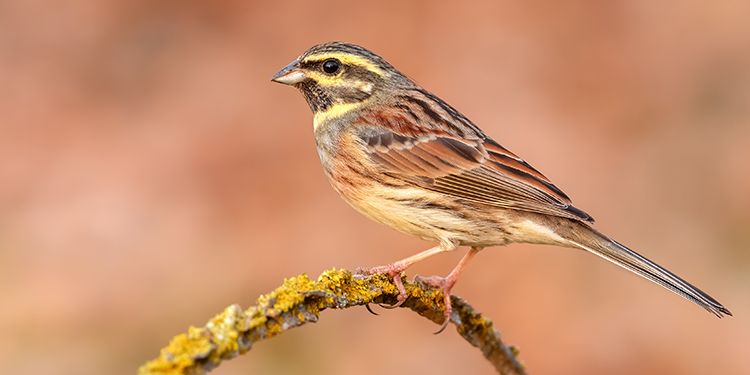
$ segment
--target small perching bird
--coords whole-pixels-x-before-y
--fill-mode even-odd
[[[450,292],[465,265],[482,248],[513,243],[550,244],[586,250],[654,282],[693,302],[719,317],[732,314],[722,304],[681,278],[592,228],[593,217],[572,205],[568,196],[528,163],[493,140],[461,113],[408,78],[379,56],[362,47],[350,43],[334,42],[314,46],[273,76],[273,81],[296,87],[303,93],[314,115],[314,135],[321,163],[334,189],[354,208],[369,218],[411,235],[438,242],[437,246],[388,265],[372,268],[371,272],[388,274],[401,289],[400,302],[407,298],[399,276],[408,266],[433,255],[467,245],[471,249],[446,277],[431,277],[424,280],[443,289],[445,300],[445,328],[451,313]]]

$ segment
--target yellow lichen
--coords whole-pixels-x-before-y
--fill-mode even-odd
[[[193,366],[195,358],[205,358],[214,348],[208,336],[202,328],[190,327],[187,334],[181,334],[173,338],[169,345],[161,350],[161,355],[157,360],[150,362],[139,370],[139,374],[150,374],[154,373],[165,374],[184,374],[185,370]]]
[[[244,311],[237,305],[230,306],[209,321],[204,328],[190,327],[187,333],[176,336],[156,359],[139,368],[139,374],[183,374],[204,373],[227,359],[247,351],[253,343],[275,336],[289,329],[317,319],[320,311],[331,308],[341,308],[378,302],[394,303],[399,292],[388,276],[353,274],[348,270],[331,269],[324,272],[313,282],[305,274],[285,279],[283,285],[273,291],[258,298],[258,304]],[[454,297],[453,301],[454,311],[460,318],[454,321],[460,334],[473,345],[479,347],[485,356],[500,373],[523,374],[523,369],[515,358],[515,349],[504,346],[489,320],[484,318],[463,301]],[[414,283],[403,280],[408,297],[407,301],[402,305],[437,323],[442,323],[443,295],[440,290],[418,283]]]
[[[305,297],[304,293],[312,289],[315,284],[309,279],[307,275],[303,274],[295,277],[285,279],[283,285],[270,293],[259,297],[258,301],[258,305],[268,308],[271,316],[276,312],[288,311],[293,306],[302,302]]]

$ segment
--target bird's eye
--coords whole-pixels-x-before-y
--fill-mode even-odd
[[[341,63],[336,59],[328,59],[324,61],[322,65],[322,69],[325,73],[330,74],[334,74],[339,71]]]

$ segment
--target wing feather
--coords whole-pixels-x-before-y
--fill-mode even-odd
[[[572,206],[569,197],[541,173],[526,162],[475,128],[453,129],[441,129],[440,133],[426,126],[403,126],[407,118],[427,120],[446,114],[434,111],[424,114],[425,103],[420,104],[414,99],[416,107],[409,107],[405,103],[395,107],[401,111],[411,108],[409,114],[382,112],[362,116],[358,135],[372,161],[389,175],[420,187],[488,205],[571,218],[592,223],[593,218],[584,212]],[[422,113],[427,119],[418,118]]]

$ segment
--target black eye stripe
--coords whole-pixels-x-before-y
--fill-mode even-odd
[[[300,67],[307,70],[317,70],[325,73],[323,70],[323,65],[327,62],[331,60],[335,60],[339,65],[338,71],[341,71],[341,68],[345,66],[340,60],[333,58],[327,58],[329,59],[319,60],[319,59],[303,61],[300,63]]]

